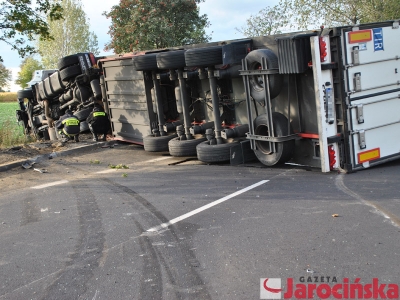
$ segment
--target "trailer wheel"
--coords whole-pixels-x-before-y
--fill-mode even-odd
[[[86,120],[86,119],[92,111],[94,109],[91,107],[87,107],[89,108],[85,108],[79,111],[74,113],[74,116],[78,118],[80,120],[78,121],[82,121]]]
[[[158,69],[157,64],[157,53],[153,53],[149,54],[134,56],[133,59],[133,66],[135,70],[140,71],[147,71],[156,70]]]
[[[72,65],[74,66],[67,67],[60,71],[60,77],[62,81],[67,81],[72,78],[81,74],[82,74],[82,71],[79,65]]]
[[[218,65],[223,63],[222,46],[215,46],[211,47],[201,48],[190,49],[185,52],[185,58],[186,66],[191,67],[202,67],[213,66]]]
[[[23,89],[25,90],[21,90],[17,91],[17,99],[25,99],[23,98],[32,99],[33,97],[33,93],[31,89]]]
[[[240,143],[236,140],[232,139],[227,139],[226,143],[220,144],[210,145],[208,140],[197,145],[196,149],[197,153],[198,160],[208,163],[212,163],[225,162],[230,161],[230,148]]]
[[[162,52],[157,54],[157,64],[159,69],[180,69],[185,67],[186,66],[185,61],[185,50],[176,50],[178,51],[174,51]]]
[[[174,134],[163,136],[153,137],[155,136],[150,135],[143,138],[144,150],[150,152],[161,152],[168,151],[168,142],[172,139],[178,136],[174,132]]]
[[[180,140],[179,137],[174,138],[170,140],[168,144],[169,150],[170,155],[175,157],[188,156],[197,156],[196,147],[199,143],[206,141],[206,137],[205,139],[202,135],[199,137],[195,137],[194,139],[188,140]]]
[[[266,59],[268,69],[274,69],[278,68],[278,59],[274,52],[269,49],[259,49],[250,52],[246,57],[247,64],[249,70],[260,70],[262,58]],[[250,91],[251,95],[256,101],[263,102],[264,100],[264,94],[265,86],[263,81],[263,77],[259,75],[249,75]],[[283,81],[283,77],[278,74],[269,75],[269,84],[270,94],[271,100],[280,94]]]
[[[280,142],[276,143],[276,152],[270,154],[270,143],[265,141],[256,141],[256,146],[257,150],[254,151],[257,157],[264,165],[271,166],[284,163],[288,161],[292,158],[294,150],[294,140],[288,140],[290,141]],[[280,113],[274,112],[272,115],[273,119],[274,133],[276,137],[287,136],[288,134],[288,120],[285,116]],[[255,134],[265,136],[269,135],[269,131],[267,119],[267,115],[264,114],[257,117],[254,122]],[[290,133],[292,130],[290,127]]]
[[[67,67],[74,65],[79,64],[79,60],[78,55],[75,54],[73,55],[66,56],[58,60],[57,66],[60,71],[66,68]]]

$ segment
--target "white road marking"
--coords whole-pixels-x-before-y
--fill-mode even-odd
[[[248,191],[268,182],[270,180],[262,180],[262,181],[240,190],[235,192],[220,199],[210,203],[192,211],[181,216],[173,219],[168,222],[162,224],[152,228],[148,229],[147,232],[156,232],[171,225],[190,217],[203,211],[212,207],[228,200],[236,196]]]
[[[114,172],[115,172],[119,169],[107,169],[105,170],[96,172],[96,174],[104,174]]]
[[[60,180],[62,181],[58,181],[45,184],[37,186],[31,187],[33,189],[42,189],[44,188],[53,186],[61,184],[68,183],[68,181],[66,180]]]

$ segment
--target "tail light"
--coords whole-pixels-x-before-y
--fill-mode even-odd
[[[95,57],[93,53],[89,53],[90,60],[92,64],[93,67],[97,66],[97,63]]]
[[[330,170],[333,170],[333,168],[336,163],[336,155],[335,150],[334,150],[332,145],[328,147],[328,151],[329,159]]]
[[[327,54],[328,56],[327,48],[327,44],[323,37],[319,37],[320,56],[320,61],[322,62],[326,62],[327,60]]]

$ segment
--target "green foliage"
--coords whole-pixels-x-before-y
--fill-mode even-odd
[[[92,160],[91,159],[90,164],[101,164],[101,161],[100,161],[96,159],[97,160]]]
[[[240,29],[236,28],[237,31],[248,37],[254,37],[281,33],[283,29],[289,25],[290,17],[283,2],[273,7],[267,7],[261,10],[255,15],[251,15],[249,19],[246,20],[246,25],[241,28]]]
[[[46,19],[47,15],[49,20],[59,20],[62,16],[62,11],[61,7],[58,3],[51,0],[39,0],[35,1],[27,0],[5,0],[0,2],[0,41],[4,42],[19,53],[20,57],[35,53],[35,49],[30,45],[26,45],[27,41],[32,41],[38,36],[44,40],[51,39],[51,37]]]
[[[121,164],[115,165],[109,164],[109,168],[116,169],[129,169],[129,167],[125,165]]]
[[[81,52],[92,52],[97,56],[99,53],[97,36],[89,30],[89,21],[83,9],[80,0],[62,0],[61,4],[64,12],[62,20],[53,20],[48,19],[50,34],[56,38],[52,40],[38,40],[38,46],[39,52],[42,58],[42,62],[45,69],[56,69],[59,58],[69,55]]]
[[[31,56],[25,58],[22,62],[20,66],[20,72],[18,73],[18,77],[15,82],[16,84],[20,85],[21,89],[25,89],[27,87],[27,83],[32,79],[34,71],[44,69],[42,65],[39,61],[35,59]]]
[[[9,87],[9,81],[11,80],[12,76],[12,74],[10,70],[5,67],[3,63],[0,62],[0,90],[2,90]]]
[[[327,26],[338,26],[354,24],[375,22],[398,19],[400,16],[400,2],[397,0],[282,0],[290,12],[291,10],[293,17],[293,24],[297,24],[297,29],[304,29],[317,28],[322,25]]]
[[[19,126],[16,120],[16,111],[19,107],[17,103],[14,98],[15,103],[0,103],[0,148],[6,148],[12,146],[24,144],[28,141],[27,137],[23,134],[23,126]]]
[[[141,50],[159,48],[163,48],[195,43],[200,43],[209,41],[210,37],[205,34],[205,28],[209,26],[207,15],[199,15],[199,8],[197,4],[205,0],[120,0],[119,5],[113,6],[110,12],[103,14],[108,18],[110,18],[112,23],[109,32],[112,41],[106,45],[106,50],[114,49],[116,53],[130,52],[134,50]]]

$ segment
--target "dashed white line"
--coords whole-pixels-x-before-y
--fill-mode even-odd
[[[69,182],[66,180],[60,180],[62,181],[58,181],[45,184],[32,187],[30,188],[35,189],[42,189],[44,188],[53,186],[62,184],[67,183]]]
[[[270,180],[263,180],[243,189],[235,192],[220,199],[210,203],[192,211],[181,216],[173,219],[168,222],[162,224],[152,228],[148,229],[147,232],[156,232],[171,225],[190,217],[203,211],[221,203],[241,194],[257,187],[268,182]]]

